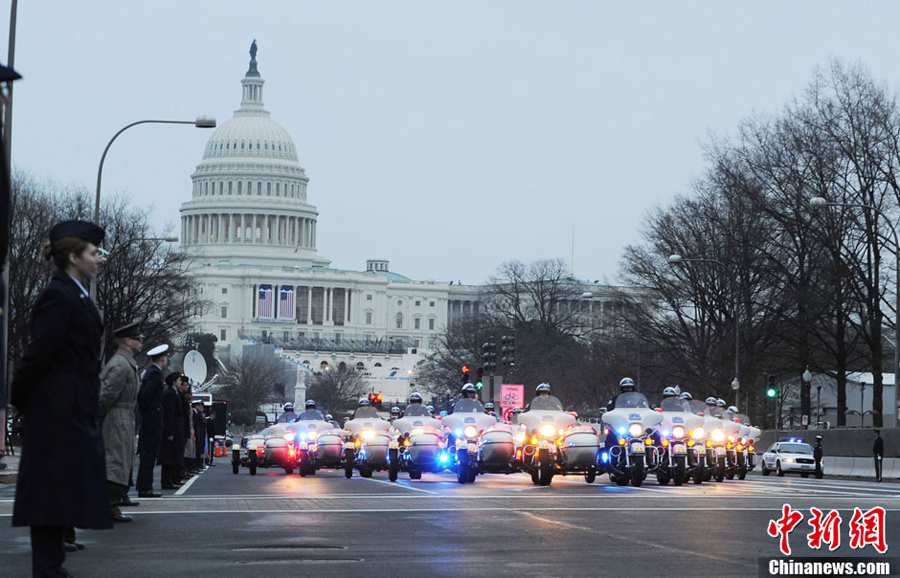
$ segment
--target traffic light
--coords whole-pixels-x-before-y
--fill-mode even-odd
[[[375,407],[377,402],[377,394],[375,393],[371,393],[370,392],[369,397],[370,406]]]
[[[497,357],[496,350],[496,344],[493,340],[494,338],[492,335],[483,345],[482,352],[483,370],[487,371],[492,374],[493,374],[497,367],[496,361]]]
[[[378,409],[382,409],[383,395],[382,393],[378,393],[376,397],[376,399],[375,403]]]
[[[501,364],[505,367],[513,367],[515,364],[516,349],[515,336],[503,336],[501,339]]]
[[[775,379],[773,375],[768,378],[768,387],[766,391],[766,395],[768,398],[772,398],[777,397],[778,391],[775,385]]]
[[[476,370],[477,378],[475,384],[476,389],[480,390],[484,388],[483,380],[483,376],[484,368],[480,367]]]
[[[469,377],[470,373],[470,369],[468,365],[463,365],[462,368],[462,383],[465,384],[470,382]]]

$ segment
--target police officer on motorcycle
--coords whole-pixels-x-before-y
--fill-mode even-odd
[[[477,399],[477,390],[475,386],[471,383],[467,383],[461,388],[462,397],[470,399]]]
[[[717,401],[715,397],[709,396],[711,397],[706,398],[705,403],[707,407],[705,414],[709,416],[716,416],[717,410]]]
[[[421,394],[417,392],[412,392],[409,397],[409,404],[422,404],[423,400]],[[433,406],[427,406],[428,410],[433,413]]]
[[[296,420],[298,416],[294,411],[294,407],[292,403],[288,402],[283,405],[283,413],[277,418],[277,423],[290,423]]]
[[[389,421],[392,422],[400,418],[401,412],[400,413],[400,408],[396,406],[395,406],[391,408]]]
[[[496,417],[496,415],[494,411],[494,405],[492,402],[488,402],[484,404],[485,413],[492,416]]]
[[[635,383],[633,379],[629,377],[626,377],[621,380],[619,384],[620,390],[620,395],[623,393],[629,393],[635,391]],[[608,400],[607,405],[607,411],[611,411],[615,409],[616,400],[618,397],[618,395]],[[549,385],[548,387],[548,394],[549,392]]]

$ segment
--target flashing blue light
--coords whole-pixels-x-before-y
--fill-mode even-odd
[[[624,427],[620,427],[618,430],[618,432],[620,435],[624,435],[626,433],[626,429]]]
[[[448,459],[448,457],[446,453],[441,453],[439,457],[440,462],[442,463],[446,463]]]
[[[454,432],[456,436],[460,436],[463,434],[463,430],[462,429],[458,429]]]
[[[601,462],[606,463],[610,462],[609,461],[609,456],[608,452],[601,452]]]
[[[667,429],[662,432],[663,437],[669,437],[670,433],[671,432]]]
[[[300,439],[306,439],[306,434],[304,433],[300,433],[299,436]]]

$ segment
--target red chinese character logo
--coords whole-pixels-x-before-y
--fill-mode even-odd
[[[885,539],[885,510],[881,507],[876,507],[864,513],[858,508],[854,508],[854,513],[850,523],[850,547],[854,549],[861,549],[870,544],[880,553],[884,554],[888,550]]]
[[[774,537],[780,537],[780,549],[783,554],[787,556],[791,554],[788,538],[788,536],[793,530],[803,519],[803,515],[797,511],[793,511],[788,504],[783,504],[783,514],[781,518],[777,520],[770,520],[767,531],[769,536]]]
[[[808,546],[813,549],[820,549],[823,542],[829,544],[829,550],[833,551],[838,549],[841,541],[840,534],[840,526],[842,521],[838,511],[832,509],[823,519],[822,512],[816,508],[811,508],[812,517],[808,520],[808,524],[813,528],[812,532],[807,535]]]

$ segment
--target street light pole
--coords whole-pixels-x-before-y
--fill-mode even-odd
[[[735,329],[735,337],[734,378],[731,385],[735,393],[735,406],[738,408],[740,383],[739,378],[739,353],[740,347],[738,298],[736,285],[736,280],[732,279],[732,300]],[[726,270],[725,264],[717,260],[706,258],[685,258],[679,254],[673,254],[668,257],[667,261],[671,264],[676,265],[691,262],[695,262],[712,263]]]
[[[893,346],[894,352],[893,375],[894,375],[895,397],[892,408],[896,423],[898,399],[900,399],[900,237],[889,216],[876,207],[868,205],[855,203],[844,203],[830,202],[822,197],[814,197],[808,201],[811,207],[816,209],[828,206],[861,208],[873,211],[881,216],[888,225],[894,238],[895,248],[895,326]],[[874,395],[873,397],[873,426],[874,424]],[[862,416],[862,405],[860,411]]]
[[[134,122],[123,127],[110,139],[103,152],[100,160],[98,169],[93,219],[94,223],[99,224],[100,212],[100,204],[102,177],[103,166],[107,154],[114,141],[124,132],[130,128],[142,124],[188,124],[193,125],[198,128],[216,128],[216,119],[211,116],[198,116],[195,120],[191,121],[163,120],[147,119]],[[97,283],[96,277],[91,280],[89,292],[92,299],[96,302],[97,296]]]

